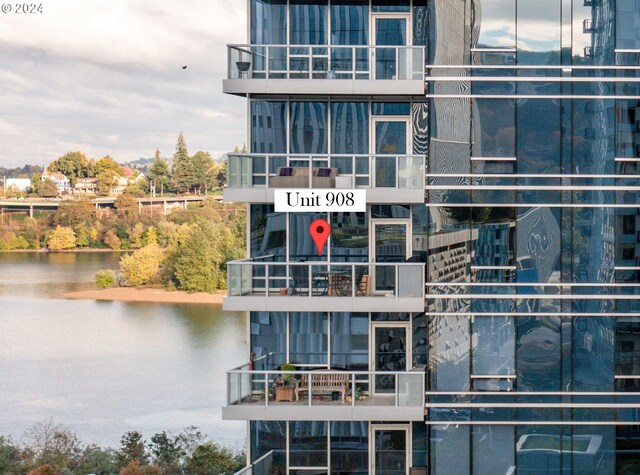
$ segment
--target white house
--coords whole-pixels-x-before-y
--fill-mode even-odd
[[[47,170],[42,174],[41,180],[44,181],[47,179],[51,179],[55,183],[59,193],[67,193],[71,191],[71,184],[69,179],[64,175],[60,173],[56,172],[51,172]]]
[[[5,185],[7,189],[13,188],[20,192],[28,192],[31,187],[31,180],[27,178],[8,178]]]

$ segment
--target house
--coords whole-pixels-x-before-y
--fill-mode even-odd
[[[31,188],[31,180],[28,178],[7,178],[5,185],[7,190],[12,189],[12,188],[20,192],[28,192]]]
[[[110,192],[111,195],[119,195],[123,193],[128,186],[136,184],[145,178],[143,173],[131,173],[127,176],[114,178],[114,181],[111,187]]]
[[[74,188],[74,193],[79,194],[96,194],[98,189],[97,183],[97,179],[93,178],[84,178],[76,181]]]
[[[59,193],[61,194],[68,193],[72,191],[70,180],[63,174],[56,172],[51,172],[47,170],[42,174],[41,181],[47,181],[45,180],[50,179],[55,183]]]

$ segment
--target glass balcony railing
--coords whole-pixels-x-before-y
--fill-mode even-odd
[[[229,297],[250,296],[295,296],[361,298],[370,297],[423,298],[425,292],[424,263],[329,263],[320,261],[304,262],[280,262],[244,260],[227,263]]]
[[[234,475],[270,475],[273,473],[272,468],[274,462],[278,457],[279,454],[281,459],[284,457],[284,453],[281,451],[276,451],[272,450],[261,457],[250,465],[235,473]]]
[[[425,72],[425,46],[349,46],[327,45],[228,45],[228,79],[301,79],[396,80],[424,80]]]
[[[322,156],[296,155],[230,154],[228,158],[228,188],[356,188],[373,189],[384,188],[402,190],[419,190],[425,188],[425,157],[420,155],[326,155]],[[320,169],[325,169],[324,176],[320,176]]]
[[[227,405],[266,406],[272,405],[319,406],[360,406],[423,407],[425,403],[425,375],[424,368],[415,368],[410,371],[395,372],[385,371],[353,371],[335,370],[287,371],[278,370],[262,371],[250,370],[247,365],[227,371]]]

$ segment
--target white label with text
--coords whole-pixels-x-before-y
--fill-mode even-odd
[[[366,212],[366,190],[362,189],[275,189],[274,196],[275,212]]]

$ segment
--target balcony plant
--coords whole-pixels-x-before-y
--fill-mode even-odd
[[[279,382],[281,386],[287,386],[295,384],[296,379],[295,375],[289,373],[285,373],[280,376],[276,381],[277,386]],[[286,363],[281,365],[279,369],[282,371],[296,371],[296,366],[290,363]]]
[[[360,385],[356,385],[355,388],[355,400],[359,401],[365,399],[365,396]],[[347,403],[352,401],[352,392],[350,388],[347,393],[346,399]]]

